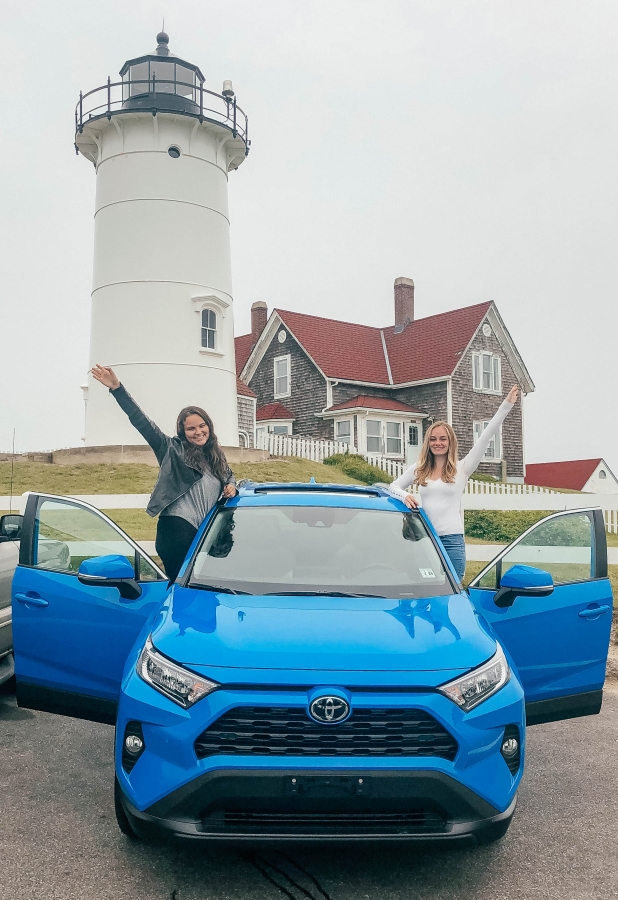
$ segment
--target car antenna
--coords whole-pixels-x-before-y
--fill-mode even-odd
[[[9,508],[9,514],[13,513],[12,512],[12,498],[14,470],[15,448],[15,428],[13,428],[12,447],[11,465],[10,478],[10,485]]]

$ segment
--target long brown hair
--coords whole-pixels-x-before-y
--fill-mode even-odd
[[[227,481],[229,474],[229,467],[225,456],[217,438],[212,420],[205,410],[196,406],[189,406],[182,409],[177,417],[176,430],[177,435],[183,443],[186,463],[202,472],[209,468],[214,476],[220,480],[223,486]],[[186,438],[184,424],[187,418],[193,414],[201,417],[209,428],[209,437],[206,444],[202,447],[191,444]]]
[[[434,423],[426,432],[416,465],[415,484],[426,487],[427,480],[435,468],[435,457],[430,448],[430,437],[433,430],[437,427],[443,427],[447,432],[449,443],[447,458],[440,479],[447,483],[453,483],[457,472],[458,450],[458,443],[457,438],[452,428],[446,421],[441,420]]]

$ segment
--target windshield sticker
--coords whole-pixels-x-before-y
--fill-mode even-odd
[[[433,569],[429,568],[420,568],[419,571],[422,577],[425,578],[434,578],[436,577],[434,572]]]

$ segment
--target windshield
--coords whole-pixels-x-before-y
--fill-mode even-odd
[[[277,593],[310,593],[363,594],[393,598],[406,597],[423,597],[450,594],[453,589],[437,551],[419,514],[348,508],[297,506],[223,508],[217,513],[201,544],[194,562],[190,586],[260,594]]]

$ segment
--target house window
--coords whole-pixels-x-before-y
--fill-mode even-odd
[[[600,470],[599,473],[599,478],[602,479],[606,479],[606,473],[604,470]]]
[[[380,453],[382,449],[381,434],[381,420],[366,420],[367,452]]]
[[[401,423],[397,422],[386,422],[386,448],[387,454],[401,455],[402,451],[401,426]]]
[[[272,432],[275,434],[289,434],[289,425],[285,424],[286,425],[274,425],[272,428]]]
[[[501,393],[501,361],[500,357],[487,353],[476,353],[472,355],[473,373],[473,389],[490,393]]]
[[[351,420],[338,421],[335,424],[335,439],[340,442],[350,445],[351,441]]]
[[[502,459],[502,431],[500,429],[491,440],[485,453],[484,460],[494,461],[498,461]],[[482,433],[489,423],[489,419],[485,421],[474,422],[474,440],[477,441]]]
[[[291,359],[289,355],[275,358],[274,363],[274,397],[277,398],[290,396],[291,391],[290,386],[291,379],[290,377]]]
[[[216,339],[217,317],[214,310],[205,308],[201,312],[201,347],[208,349],[215,349],[216,345]]]
[[[417,425],[409,425],[408,430],[408,444],[411,446],[418,446],[419,442],[419,429]]]

